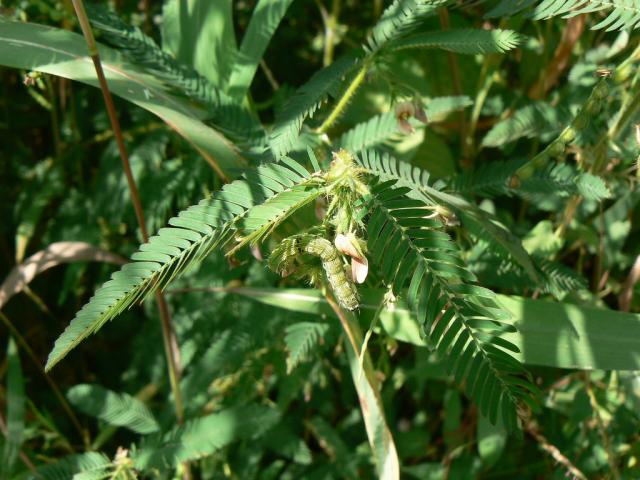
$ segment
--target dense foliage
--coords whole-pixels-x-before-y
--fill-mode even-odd
[[[640,49],[634,28],[640,23],[640,0],[425,0],[365,1],[219,0],[116,1],[84,6],[82,0],[0,2],[0,60],[2,80],[2,202],[0,314],[6,357],[0,365],[0,479],[256,478],[599,478],[640,478],[640,314],[640,252],[636,206],[640,198]],[[115,104],[97,80],[96,65],[103,68]]]

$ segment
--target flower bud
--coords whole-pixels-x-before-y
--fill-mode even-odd
[[[360,284],[365,282],[368,272],[368,261],[358,240],[353,233],[348,233],[347,235],[341,234],[336,235],[334,243],[337,249],[342,253],[351,257],[351,271],[353,281]]]

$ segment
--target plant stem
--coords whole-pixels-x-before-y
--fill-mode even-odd
[[[24,351],[40,372],[50,386],[56,398],[60,403],[63,409],[80,435],[86,447],[90,444],[88,433],[83,427],[64,396],[61,392],[57,385],[49,375],[44,370],[40,361],[24,338],[16,328],[8,317],[4,313],[0,312],[0,318],[7,328],[12,336],[16,339],[17,343]]]
[[[584,377],[585,385],[587,394],[593,411],[593,415],[601,437],[613,479],[616,480],[621,480],[621,475],[617,463],[617,458],[614,451],[611,446],[611,441],[607,431],[607,425],[605,425],[600,412],[600,406],[593,390],[589,372],[585,372]]]
[[[103,70],[97,47],[84,5],[83,0],[72,0],[73,5],[81,27],[91,57],[95,68],[107,111],[118,148],[130,191],[135,212],[144,241],[147,242],[149,238],[137,187],[131,169],[127,151],[111,94]],[[179,352],[178,344],[171,323],[169,311],[163,294],[158,290],[155,295],[159,310],[169,377],[174,400],[175,412],[179,424],[183,423],[184,417],[183,403],[179,386],[180,373]]]
[[[620,115],[615,123],[609,130],[607,135],[610,140],[615,140],[620,133],[625,130],[629,123],[640,107],[640,88],[636,87],[636,90],[631,98],[624,104]]]
[[[447,52],[447,56],[451,77],[453,89],[453,93],[458,96],[462,95],[462,89],[460,73],[456,55],[452,52]],[[438,14],[441,28],[445,31],[450,29],[450,20],[448,11],[446,7],[438,8]],[[459,114],[460,122],[460,133],[461,143],[463,146],[467,135],[466,133],[467,127],[465,111],[461,111]]]
[[[332,126],[342,113],[355,93],[366,77],[370,64],[370,60],[365,60],[362,66],[354,78],[351,83],[327,118],[317,130],[318,134],[323,134]]]
[[[550,443],[545,436],[541,433],[537,424],[529,418],[527,418],[525,424],[525,430],[530,435],[538,442],[539,446],[557,462],[562,465],[573,478],[580,480],[587,480],[587,478],[582,471],[579,470],[556,446]]]
[[[325,20],[325,37],[323,61],[323,65],[327,66],[331,64],[333,60],[335,43],[336,29],[341,8],[341,0],[333,0],[332,5],[331,13]]]
[[[374,0],[373,3],[373,15],[374,19],[377,19],[381,15],[383,8],[383,1],[381,0]]]
[[[145,32],[148,36],[151,32],[152,23],[151,22],[152,18],[151,13],[151,4],[150,0],[143,0],[142,6],[144,17],[144,24]]]
[[[387,480],[394,480],[399,479],[400,466],[394,441],[385,416],[380,392],[380,386],[374,371],[370,356],[367,352],[361,354],[363,336],[359,325],[351,313],[343,310],[338,304],[326,284],[323,288],[323,293],[328,303],[338,318],[349,341],[347,348],[352,378],[357,391],[366,430],[372,450],[377,462],[378,477]],[[360,354],[363,356],[362,369],[359,360]]]
[[[634,288],[640,279],[640,255],[637,256],[633,265],[625,282],[619,297],[619,309],[626,312],[630,311]]]
[[[465,157],[470,158],[475,154],[475,141],[474,137],[476,132],[481,112],[489,92],[494,83],[496,78],[494,74],[489,74],[491,61],[489,56],[486,56],[481,69],[479,86],[472,111],[469,129],[466,133],[466,138],[463,147],[465,151]]]

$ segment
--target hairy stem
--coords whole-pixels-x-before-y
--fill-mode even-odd
[[[332,111],[327,118],[318,129],[317,132],[321,134],[325,133],[335,122],[340,116],[349,103],[355,93],[366,77],[370,64],[370,60],[365,60],[360,69]]]
[[[81,27],[91,57],[94,65],[120,156],[130,192],[136,216],[144,241],[147,242],[149,238],[137,186],[133,177],[127,151],[111,94],[104,73],[93,33],[84,6],[83,0],[72,0],[73,5]],[[184,409],[179,384],[180,375],[179,352],[177,341],[171,323],[169,311],[164,297],[160,291],[156,291],[155,297],[159,310],[169,377],[174,400],[175,411],[178,422],[182,423],[184,419]]]

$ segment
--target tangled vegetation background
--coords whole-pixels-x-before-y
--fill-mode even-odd
[[[640,198],[640,43],[640,1],[632,0],[395,0],[244,0],[116,0],[87,6],[88,24],[81,0],[0,1],[0,177],[0,313],[3,356],[0,365],[0,478],[89,479],[177,478],[289,479],[396,478],[440,479],[557,478],[640,479],[640,287],[640,247],[636,206]],[[94,33],[122,135],[108,114],[86,43]]]

